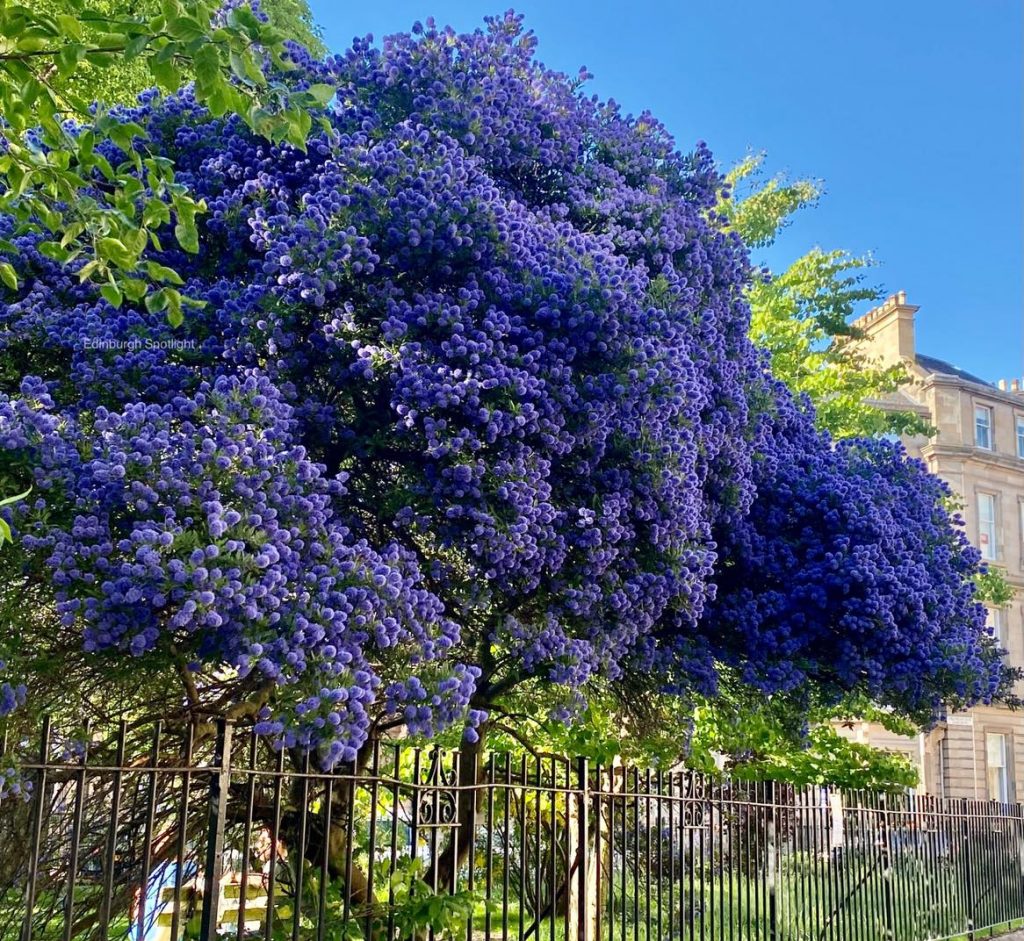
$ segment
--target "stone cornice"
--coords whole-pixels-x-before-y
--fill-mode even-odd
[[[972,462],[999,469],[1020,475],[1021,494],[1024,495],[1024,459],[1014,456],[969,446],[941,444],[931,441],[920,448],[923,458],[951,458]]]
[[[992,400],[1013,406],[1024,414],[1024,394],[1007,390],[1001,390],[996,387],[980,383],[973,383],[958,377],[940,373],[929,372],[916,366],[913,371],[922,377],[916,384],[923,389],[935,386],[950,387]]]

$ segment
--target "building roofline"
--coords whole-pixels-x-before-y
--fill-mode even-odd
[[[1000,391],[995,385],[981,378],[946,361],[916,351],[913,362],[922,369],[927,371],[931,375],[939,375],[952,377],[971,384],[981,386],[996,392]]]
[[[1017,409],[1024,410],[1024,392],[1005,390],[999,388],[995,385],[973,377],[968,378],[971,374],[936,371],[928,369],[917,362],[915,357],[915,361],[909,365],[917,367],[925,375],[918,381],[923,385],[939,385],[955,387],[975,392],[989,399],[1011,405]]]

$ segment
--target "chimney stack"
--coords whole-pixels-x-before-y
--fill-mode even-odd
[[[906,291],[900,290],[886,299],[883,303],[854,321],[853,326],[864,333],[864,350],[870,358],[880,361],[882,365],[892,365],[902,362],[913,361],[915,354],[915,332],[914,319],[919,306],[907,304]]]

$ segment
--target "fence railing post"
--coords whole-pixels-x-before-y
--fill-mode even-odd
[[[216,941],[220,901],[220,884],[223,872],[223,849],[230,775],[232,726],[223,719],[218,719],[214,759],[211,769],[208,799],[208,824],[207,847],[203,878],[204,888],[202,902],[200,941]]]
[[[769,928],[769,941],[777,941],[778,934],[777,915],[777,899],[776,895],[777,873],[779,864],[777,847],[776,820],[778,808],[774,781],[768,781],[768,805],[766,826],[767,836],[766,864],[767,870],[767,885]]]
[[[881,795],[880,807],[879,846],[883,881],[884,913],[886,938],[890,941],[894,938],[893,863],[891,849],[889,812],[889,802],[886,795]]]
[[[970,825],[970,816],[973,802],[963,801],[961,805],[961,815],[964,861],[964,888],[965,898],[966,932],[968,941],[975,941],[974,927],[975,923],[974,900],[973,867]]]
[[[588,877],[589,861],[588,856],[590,799],[589,776],[589,763],[585,757],[578,757],[577,762],[577,781],[580,792],[580,802],[577,825],[578,854],[579,858],[577,903],[577,941],[589,941],[590,932],[589,917]]]
[[[46,793],[47,771],[51,733],[51,718],[46,714],[43,721],[40,744],[39,761],[40,766],[36,782],[36,791],[33,804],[32,819],[31,845],[28,863],[28,877],[26,881],[25,900],[25,917],[21,934],[22,941],[31,941],[36,891],[36,883],[40,861],[42,837],[47,799]]]

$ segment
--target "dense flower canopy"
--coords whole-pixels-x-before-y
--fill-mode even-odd
[[[34,494],[9,514],[29,576],[50,581],[64,625],[94,654],[182,652],[194,672],[216,671],[218,695],[233,676],[235,698],[270,688],[259,727],[282,743],[318,747],[326,764],[353,757],[377,721],[425,734],[462,724],[471,740],[488,706],[523,678],[540,677],[565,689],[565,710],[595,677],[612,682],[643,669],[672,689],[713,691],[717,664],[735,664],[768,691],[819,683],[930,712],[952,691],[974,699],[991,695],[997,670],[968,581],[978,562],[941,506],[941,486],[888,445],[832,446],[769,376],[747,337],[747,254],[712,211],[722,185],[704,145],[684,156],[652,116],[627,117],[534,61],[534,39],[511,13],[470,35],[423,27],[320,63],[295,52],[304,80],[333,84],[337,92],[306,152],[256,139],[237,118],[213,119],[188,97],[147,96],[132,114],[207,206],[198,255],[152,251],[152,259],[180,271],[191,307],[181,328],[130,304],[116,309],[39,250],[38,235],[4,231],[18,246],[20,288],[0,303],[0,481]]]

